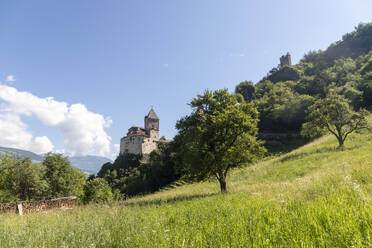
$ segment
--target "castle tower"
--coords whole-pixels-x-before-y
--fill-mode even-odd
[[[280,68],[284,67],[285,66],[289,66],[293,65],[291,63],[291,56],[289,52],[287,52],[287,54],[280,57]]]
[[[159,139],[159,119],[152,107],[151,109],[147,116],[146,115],[144,121],[146,133],[150,135],[151,138]]]
[[[129,154],[141,154],[146,155],[150,154],[153,150],[157,149],[159,141],[159,119],[157,115],[153,109],[151,109],[147,116],[146,115],[144,119],[145,125],[144,127],[134,126],[128,129],[127,135],[121,138],[120,143],[120,155]]]

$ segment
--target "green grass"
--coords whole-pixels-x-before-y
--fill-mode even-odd
[[[23,216],[7,215],[0,215],[0,247],[372,247],[372,134],[366,133],[352,135],[347,141],[343,150],[336,149],[337,143],[333,137],[327,136],[285,155],[261,162],[247,168],[233,171],[228,179],[228,194],[220,195],[218,184],[213,181],[179,186],[161,191],[151,195],[135,198],[108,206],[104,205],[95,205],[83,206],[70,211],[57,211]]]

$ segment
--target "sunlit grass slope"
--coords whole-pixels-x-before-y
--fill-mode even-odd
[[[331,136],[324,137],[286,155],[262,162],[248,168],[233,171],[228,180],[228,194],[223,195],[219,194],[219,186],[214,181],[180,186],[111,206],[98,206],[92,205],[69,211],[61,211],[23,216],[7,215],[0,216],[0,247],[372,247],[372,133],[354,134],[346,142],[344,150],[336,150],[337,141]]]

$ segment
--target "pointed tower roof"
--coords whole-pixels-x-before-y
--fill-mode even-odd
[[[152,119],[159,120],[159,119],[153,108],[151,108],[151,109],[147,116],[145,116],[149,119]]]

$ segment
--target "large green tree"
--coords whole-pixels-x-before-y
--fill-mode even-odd
[[[44,179],[48,182],[49,186],[49,197],[55,198],[56,197],[64,197],[73,195],[76,196],[83,196],[83,187],[85,183],[85,177],[84,173],[79,170],[72,167],[67,157],[64,157],[60,154],[56,154],[48,153],[44,160],[42,164],[45,166],[45,170]]]
[[[199,95],[191,101],[190,105],[192,109],[192,113],[188,116],[182,118],[177,122],[176,127],[179,132],[174,139],[177,157],[181,166],[182,171],[194,179],[201,180],[208,178],[216,178],[220,184],[221,192],[226,192],[226,178],[231,168],[242,166],[247,164],[262,156],[265,150],[261,142],[257,140],[257,134],[258,112],[253,104],[242,103],[238,103],[236,95],[229,94],[227,89],[214,91],[205,91],[203,95]]]
[[[31,159],[27,158],[23,159],[13,156],[4,155],[0,157],[0,201],[28,200],[32,200],[41,199],[46,195],[48,188],[48,184],[43,178],[43,171],[42,166],[38,165],[33,165]]]
[[[361,109],[357,112],[354,111],[350,105],[350,101],[343,96],[338,94],[334,91],[330,91],[326,98],[317,100],[309,109],[309,113],[307,118],[307,122],[304,123],[302,129],[302,135],[310,137],[314,137],[327,132],[332,134],[338,139],[339,147],[343,147],[345,141],[349,134],[353,132],[359,131],[370,127],[367,119],[368,111]]]

